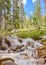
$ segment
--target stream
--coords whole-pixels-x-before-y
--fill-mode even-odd
[[[6,36],[7,41],[11,42],[8,44],[9,43],[4,43],[8,45],[8,48],[4,50],[0,50],[0,59],[3,58],[11,58],[15,61],[13,62],[17,64],[15,65],[46,65],[46,61],[44,64],[45,59],[44,61],[44,58],[40,57],[42,58],[37,58],[37,48],[41,46],[44,46],[40,43],[35,41],[31,38],[24,39],[20,38],[16,37],[18,36],[14,36],[10,35],[12,36]],[[10,43],[10,47],[9,45]],[[5,47],[5,46],[4,45],[4,47]],[[3,47],[2,46],[2,48],[3,48]]]

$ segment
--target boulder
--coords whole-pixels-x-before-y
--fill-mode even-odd
[[[23,39],[22,38],[18,38],[18,41],[22,43]]]
[[[20,46],[18,46],[20,50],[21,48],[25,46],[23,45],[19,45]]]
[[[0,46],[2,42],[2,39],[4,38],[0,37]]]
[[[36,49],[38,50],[45,50],[46,48],[46,46],[41,46]]]
[[[46,46],[46,41],[42,41],[42,44]]]
[[[24,45],[18,45],[18,48],[16,52],[18,52],[16,53],[20,52],[24,51]]]
[[[12,51],[9,47],[8,53],[13,53],[13,49]]]
[[[12,40],[12,36],[11,38],[9,35],[5,37],[5,42],[9,47],[13,44],[11,43],[14,43],[13,38]]]
[[[1,44],[0,46],[0,51],[1,49]]]
[[[46,57],[44,59],[46,64]]]
[[[27,49],[27,47],[26,46],[22,46],[20,50],[21,51],[23,51]]]
[[[9,41],[6,37],[5,39],[5,44],[6,42],[9,47],[11,46],[11,44],[10,39]]]
[[[19,55],[21,56],[21,58],[28,60],[31,58],[27,55],[29,54],[24,53]]]
[[[23,45],[14,45],[10,47],[10,49],[16,52],[19,52],[24,50],[25,48],[25,46]]]
[[[30,46],[30,47],[34,48],[34,46],[33,42],[28,41],[26,44],[26,46]]]
[[[18,45],[14,45],[10,47],[11,50],[16,51],[18,51],[16,50],[20,47]]]
[[[14,62],[14,60],[10,58],[0,58],[0,65],[1,65],[1,63],[5,61],[10,60],[13,62]]]
[[[37,60],[37,64],[41,64],[40,65],[44,64],[44,58],[41,58]]]
[[[18,65],[16,64],[12,61],[10,60],[6,60],[8,61],[4,61],[0,64],[3,65]]]
[[[37,51],[37,56],[38,58],[42,58],[46,57],[46,46],[42,46],[38,48]]]
[[[8,45],[5,43],[1,45],[1,50],[5,50],[8,49]]]
[[[46,39],[46,35],[42,35],[44,36],[40,36],[39,38],[44,39]]]

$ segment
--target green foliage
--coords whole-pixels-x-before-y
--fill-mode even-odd
[[[33,19],[35,27],[40,28],[41,23],[40,25],[41,17],[41,11],[40,0],[37,0],[35,3],[34,10],[34,14]]]
[[[38,0],[35,2],[35,6],[34,6],[34,13],[33,12],[34,16],[33,16],[30,19],[29,18],[26,18],[26,14],[24,14],[24,21],[20,21],[20,17],[19,17],[19,7],[17,3],[18,2],[18,0],[14,0],[12,1],[14,3],[11,5],[11,1],[10,0],[0,0],[0,3],[3,6],[1,8],[4,9],[4,16],[7,24],[5,24],[5,27],[7,25],[7,29],[8,31],[11,31],[13,28],[18,29],[21,28],[23,30],[22,28],[27,29],[27,28],[30,29],[30,28],[35,28],[36,30],[32,31],[29,30],[29,32],[27,30],[26,31],[21,31],[22,32],[16,33],[16,35],[20,36],[20,37],[26,38],[26,37],[32,37],[32,38],[36,38],[37,39],[39,36],[43,35],[43,34],[46,35],[46,29],[43,29],[41,30],[41,28],[43,28],[45,26],[46,27],[46,16],[44,15],[44,17],[43,16],[41,16],[41,6],[40,6],[40,0]],[[11,6],[13,7],[12,14],[13,14],[11,18],[11,11],[10,11],[11,10]],[[41,26],[41,25],[43,25]],[[42,26],[44,26],[42,27]],[[15,4],[16,3],[16,4]],[[5,22],[4,22],[5,23]],[[5,30],[4,31],[5,31]],[[4,34],[4,33],[3,34]]]
[[[16,29],[20,28],[19,27],[19,21],[20,23],[19,18],[19,7],[17,3],[19,1],[17,0],[14,1],[14,0],[13,1],[14,5],[13,3],[13,24]],[[15,3],[16,3],[16,4],[15,5]]]
[[[0,3],[3,3],[4,1],[5,0],[0,0]]]
[[[27,32],[29,31],[22,31],[15,34],[18,36],[24,38],[28,38],[29,37],[30,38],[39,39],[39,36],[45,35],[44,34],[43,30],[34,30],[32,31]]]

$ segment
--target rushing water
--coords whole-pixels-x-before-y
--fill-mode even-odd
[[[5,58],[9,57],[13,59],[14,59],[15,63],[18,65],[45,65],[43,64],[44,60],[43,57],[41,60],[40,58],[38,59],[35,58],[37,54],[36,51],[36,49],[40,46],[42,46],[42,44],[35,41],[31,38],[23,39],[22,38],[22,42],[20,42],[18,41],[18,37],[12,36],[8,38],[11,40],[13,40],[13,42],[11,42],[13,47],[13,45],[23,45],[27,46],[27,50],[26,48],[25,50],[21,52],[21,51],[17,53],[16,52],[14,53],[8,53],[8,49],[4,51],[0,50],[0,58]],[[30,41],[31,46],[28,46],[27,43],[29,43]],[[32,47],[32,43],[34,46],[35,47]],[[40,60],[39,61],[39,59],[40,59]],[[41,62],[40,63],[40,61],[41,61]],[[38,64],[38,62],[39,62],[39,63]]]

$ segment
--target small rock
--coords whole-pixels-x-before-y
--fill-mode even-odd
[[[44,64],[44,60],[45,59],[41,58],[37,60],[37,63],[41,65]]]
[[[8,49],[8,46],[6,43],[2,44],[1,49],[1,50],[5,50]]]
[[[11,34],[15,33],[16,30],[14,28],[11,32]]]
[[[18,45],[14,45],[10,47],[11,50],[16,51],[18,51],[16,50],[20,47]]]
[[[33,42],[28,41],[26,44],[26,46],[30,46],[30,47],[34,48],[34,46]]]
[[[22,38],[18,38],[18,41],[22,43],[23,39],[22,41]]]
[[[42,39],[46,39],[46,35],[42,36],[39,37]]]
[[[28,60],[31,58],[27,55],[29,54],[20,54],[21,56],[21,58]]]

